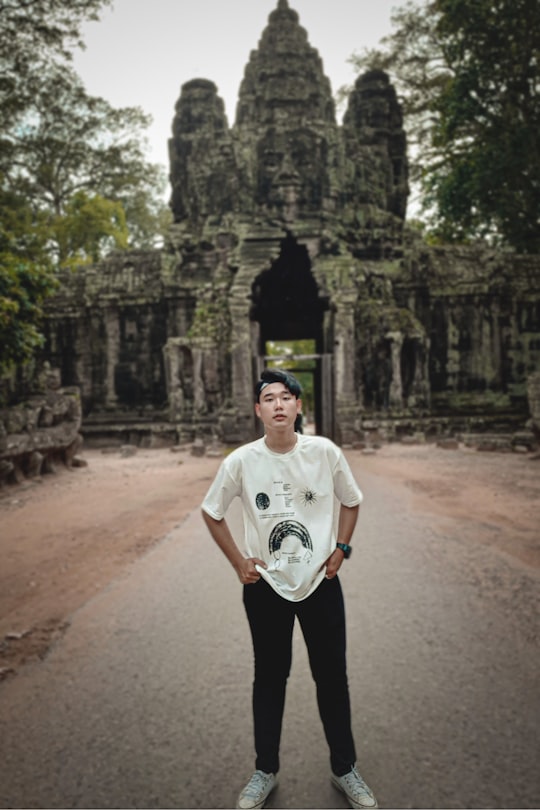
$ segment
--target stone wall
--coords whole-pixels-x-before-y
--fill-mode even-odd
[[[85,433],[89,439],[110,430],[123,442],[155,433],[174,441],[216,434],[226,441],[243,441],[254,429],[250,389],[262,331],[280,327],[294,320],[318,331],[321,348],[333,356],[336,420],[340,442],[353,441],[361,432],[362,420],[372,420],[373,415],[411,425],[428,416],[442,419],[441,424],[510,431],[524,425],[528,417],[527,378],[540,364],[538,261],[534,258],[498,256],[485,249],[429,249],[415,242],[404,247],[403,256],[392,261],[357,260],[343,243],[329,251],[324,240],[298,240],[277,230],[257,239],[223,234],[218,228],[211,239],[208,228],[204,241],[182,251],[181,267],[175,265],[177,253],[154,257],[149,265],[147,255],[118,254],[110,260],[120,278],[122,262],[136,279],[137,297],[110,293],[111,268],[105,263],[86,279],[86,273],[63,288],[62,300],[50,302],[48,332],[50,361],[62,367],[64,378],[81,389]],[[303,242],[307,276],[296,288],[289,276],[300,267],[296,249]],[[280,291],[286,286],[292,295],[290,305]],[[189,268],[194,256],[206,263]],[[103,271],[102,284],[94,276]]]
[[[0,408],[0,488],[7,483],[20,483],[26,479],[54,472],[58,463],[69,467],[82,463],[76,456],[82,445],[80,396],[77,387],[61,388],[59,371],[46,366],[38,377],[35,393],[13,406]]]

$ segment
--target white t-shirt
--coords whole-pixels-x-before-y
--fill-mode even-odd
[[[233,498],[239,496],[243,506],[246,556],[263,559],[269,568],[257,567],[261,575],[282,597],[292,601],[304,600],[316,589],[325,576],[324,563],[336,548],[335,521],[336,501],[348,507],[359,505],[363,497],[341,449],[325,437],[297,434],[297,444],[290,452],[282,454],[268,450],[264,437],[240,447],[225,458],[202,504],[203,510],[216,520],[223,519]]]

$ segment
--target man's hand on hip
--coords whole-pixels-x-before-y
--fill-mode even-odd
[[[246,585],[256,583],[260,578],[260,574],[256,567],[258,565],[266,570],[267,566],[265,562],[257,558],[244,558],[239,564],[236,569],[239,578],[242,584]]]
[[[336,576],[344,558],[344,552],[340,549],[336,548],[335,550],[326,561],[325,565],[326,567],[326,578],[331,579]]]

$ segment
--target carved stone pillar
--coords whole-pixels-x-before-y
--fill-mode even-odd
[[[358,406],[356,398],[355,371],[356,346],[355,339],[355,295],[351,292],[340,295],[334,322],[334,346],[335,420],[334,439],[339,444],[348,444],[354,440]]]
[[[115,408],[118,401],[115,388],[115,372],[119,361],[120,339],[120,330],[119,319],[117,310],[108,308],[105,312],[106,352],[106,385],[105,404],[107,408]]]
[[[169,417],[172,422],[176,422],[182,419],[183,413],[184,399],[180,376],[180,363],[181,339],[175,338],[170,338],[165,345],[163,349],[164,363],[167,386],[167,393],[169,408]]]
[[[423,338],[414,339],[416,358],[412,393],[409,399],[408,405],[413,408],[418,407],[428,408],[430,404],[429,375],[428,363],[429,349],[429,339]]]
[[[392,376],[390,384],[389,399],[389,407],[399,409],[403,407],[403,390],[401,372],[401,353],[403,342],[403,337],[402,332],[388,332],[385,337],[390,343],[391,352]]]
[[[194,347],[192,351],[193,363],[193,381],[194,411],[198,415],[206,413],[206,409],[205,392],[203,376],[203,349]]]
[[[230,305],[231,317],[232,322],[235,326],[232,336],[231,349],[231,371],[232,375],[231,388],[233,406],[236,413],[237,435],[235,439],[239,441],[247,441],[253,438],[254,434],[253,399],[253,379],[250,322],[247,295],[233,297]]]
[[[334,347],[335,387],[336,398],[346,400],[354,398],[355,390],[354,370],[355,362],[355,329],[353,304],[349,303],[339,308],[336,314],[334,329],[335,338]]]

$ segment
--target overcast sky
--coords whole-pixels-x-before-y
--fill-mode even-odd
[[[153,124],[148,132],[149,146],[148,159],[168,167],[167,143],[176,104],[182,84],[194,78],[205,78],[214,81],[224,102],[230,126],[233,122],[239,88],[251,50],[256,48],[269,15],[277,5],[277,0],[114,0],[114,9],[103,12],[100,22],[88,24],[82,29],[87,50],[75,54],[75,67],[90,94],[105,97],[114,107],[139,106],[153,117]],[[356,51],[377,45],[380,38],[389,32],[391,8],[403,4],[398,0],[289,0],[289,5],[298,12],[301,24],[307,31],[310,44],[318,50],[334,93],[344,84],[351,84],[355,77],[347,59]]]

